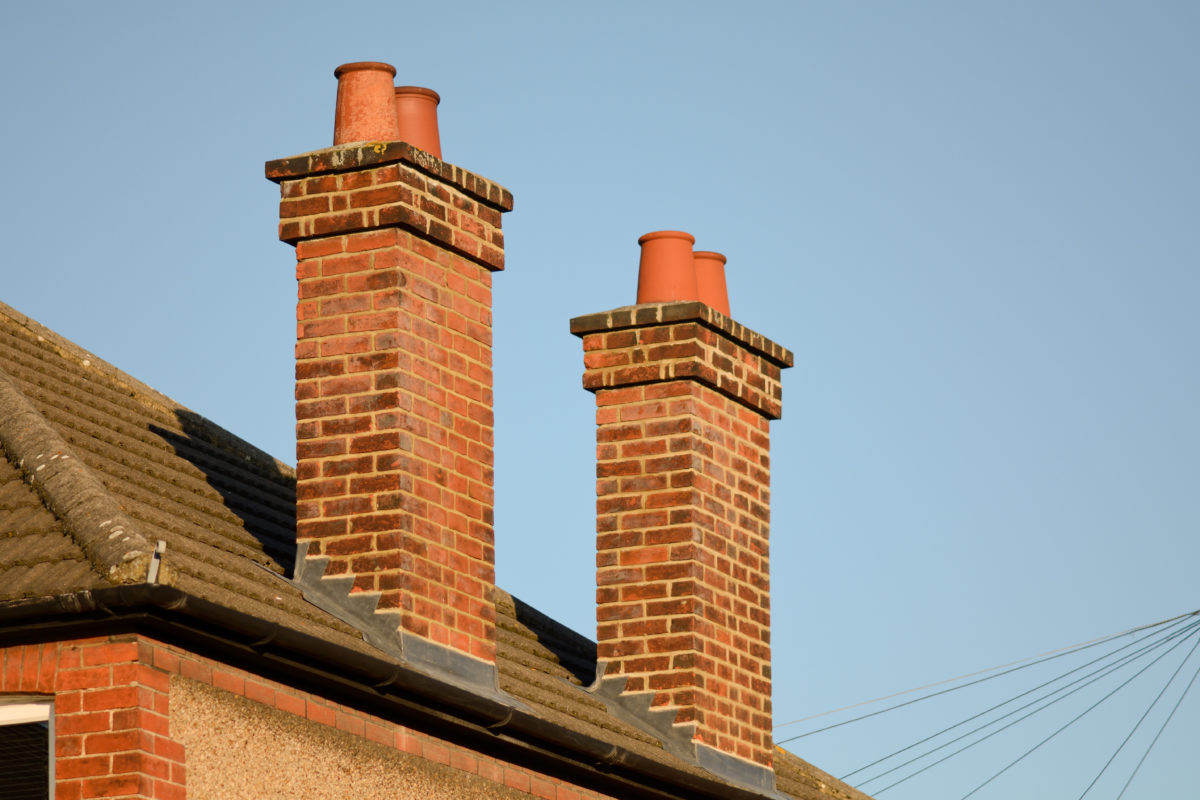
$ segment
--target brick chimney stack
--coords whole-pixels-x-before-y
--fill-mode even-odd
[[[769,510],[769,421],[781,416],[781,369],[793,365],[792,353],[692,296],[665,302],[649,302],[572,319],[571,331],[582,338],[585,362],[584,387],[595,394],[597,406],[597,638],[605,682],[623,681],[623,693],[649,693],[651,708],[675,710],[674,727],[689,726],[701,762],[740,763],[734,770],[773,787],[768,544]],[[692,237],[676,232],[660,232],[674,237],[690,250]],[[648,268],[643,250],[643,284]]]
[[[267,177],[281,185],[279,238],[295,246],[298,287],[296,364],[298,577],[306,559],[326,559],[324,577],[352,577],[351,597],[369,592],[379,599],[375,620],[395,614],[391,634],[437,662],[448,651],[483,663],[485,676],[495,659],[493,514],[492,273],[504,268],[501,214],[513,208],[508,190],[403,141],[346,141],[349,120],[367,119],[379,132],[396,131],[383,104],[396,109],[386,64],[363,62],[339,68],[337,146],[267,163]],[[369,99],[359,101],[345,82],[373,73]],[[353,102],[374,104],[362,114]]]

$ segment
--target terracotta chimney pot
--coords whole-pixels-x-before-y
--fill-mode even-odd
[[[726,316],[730,316],[730,311],[725,276],[726,257],[721,253],[709,251],[694,251],[694,258],[697,286],[700,301],[719,311]]]
[[[399,139],[407,142],[439,158],[442,158],[437,115],[437,107],[440,102],[440,97],[437,92],[427,88],[411,86],[399,86],[394,89],[395,114],[399,132]]]
[[[637,304],[699,300],[692,247],[695,241],[693,236],[685,232],[668,230],[648,233],[638,239],[641,250],[637,297]]]
[[[380,62],[353,62],[336,67],[334,74],[338,81],[335,117],[334,145],[368,141],[394,141],[400,138],[394,106],[393,85],[396,69],[391,65]]]

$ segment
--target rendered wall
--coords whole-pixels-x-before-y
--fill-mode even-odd
[[[612,798],[491,757],[178,648],[133,634],[0,648],[0,696],[40,697],[54,701],[56,800],[81,800],[113,796],[159,800],[232,800],[255,798],[433,800],[445,798],[541,798],[545,800],[608,800]]]
[[[171,680],[172,729],[187,751],[189,800],[254,800],[271,797],[294,797],[309,800],[340,800],[349,796],[359,800],[437,800],[490,798],[523,800],[531,796],[479,776],[401,752],[383,745],[180,677]]]

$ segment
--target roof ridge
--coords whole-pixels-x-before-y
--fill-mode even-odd
[[[104,485],[77,456],[7,374],[0,368],[0,445],[49,509],[62,521],[65,529],[80,546],[97,573],[115,584],[146,583],[155,548]]]

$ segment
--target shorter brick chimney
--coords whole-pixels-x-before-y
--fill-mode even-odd
[[[623,693],[649,693],[651,708],[675,710],[674,726],[689,726],[702,763],[738,761],[750,781],[773,786],[769,590],[769,422],[781,416],[781,369],[792,365],[792,353],[700,301],[644,303],[572,319],[570,330],[584,340],[584,387],[595,394],[597,409],[597,637],[605,681],[623,681]]]
[[[279,238],[295,246],[298,287],[296,363],[297,465],[297,537],[302,555],[298,577],[313,560],[322,563],[309,587],[315,591],[341,579],[349,601],[364,595],[369,625],[386,625],[381,640],[400,642],[407,659],[446,662],[445,650],[484,666],[464,668],[471,680],[494,681],[495,645],[493,511],[492,275],[504,266],[501,214],[512,207],[512,195],[500,186],[401,141],[352,142],[267,163],[267,177],[281,185]],[[369,109],[345,108],[339,93],[339,120],[376,120],[377,130],[397,130],[390,66],[361,62],[338,69],[339,76],[387,75],[388,86],[368,85]]]

